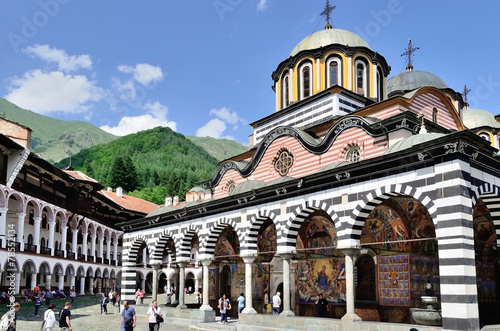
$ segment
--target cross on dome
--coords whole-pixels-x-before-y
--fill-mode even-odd
[[[330,24],[330,20],[331,14],[336,7],[337,6],[331,6],[329,2],[329,0],[327,0],[323,11],[320,14],[320,16],[325,16],[325,17],[327,24],[325,25],[325,29],[332,29],[332,25]]]
[[[420,47],[416,47],[412,42],[411,39],[408,39],[408,46],[405,50],[405,52],[400,55],[403,56],[404,56],[406,60],[407,63],[406,70],[410,70],[409,71],[413,70],[413,64],[412,66],[413,61],[412,57],[414,54],[419,48]]]
[[[471,93],[471,89],[469,87],[468,89],[466,85],[464,85],[464,88],[462,93],[464,100],[464,102],[467,106],[468,102],[468,95],[470,91]]]

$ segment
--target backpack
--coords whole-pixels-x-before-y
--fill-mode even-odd
[[[0,326],[0,330],[3,331],[9,330],[8,329],[10,325],[10,321],[7,315],[7,313],[6,313],[1,317]]]

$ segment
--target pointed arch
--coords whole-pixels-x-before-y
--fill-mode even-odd
[[[304,221],[309,215],[318,210],[324,211],[332,220],[336,228],[338,228],[338,215],[333,211],[333,206],[329,206],[325,203],[320,201],[314,200],[306,201],[300,206],[296,208],[293,214],[286,223],[283,229],[277,229],[278,233],[278,238],[284,238],[284,241],[280,242],[280,246],[286,246],[283,248],[295,249],[296,245],[296,240],[299,230],[302,225]]]

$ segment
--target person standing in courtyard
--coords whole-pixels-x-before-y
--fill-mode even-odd
[[[49,331],[53,331],[54,328],[56,324],[55,313],[54,314],[55,308],[56,308],[54,304],[50,304],[48,308],[44,314],[44,330]]]
[[[281,300],[280,296],[280,292],[276,292],[272,299],[272,303],[273,315],[279,315],[280,311]]]
[[[73,305],[74,301],[75,297],[76,299],[76,291],[74,287],[72,287],[70,291],[70,294],[69,295],[71,299],[71,302]]]
[[[71,311],[70,313],[71,304],[70,302],[66,302],[64,308],[60,313],[59,324],[60,330],[63,331],[73,330],[71,324],[70,320],[71,318]]]
[[[326,312],[329,311],[329,306],[327,300],[323,298],[323,294],[319,294],[318,298],[315,303],[316,305],[317,313],[318,317],[326,317]]]
[[[220,310],[221,317],[220,324],[227,324],[227,316],[228,310],[231,310],[231,306],[230,301],[226,296],[226,294],[222,294],[224,295],[219,299],[219,303],[218,307]]]
[[[121,331],[133,331],[136,325],[136,313],[134,308],[129,306],[128,301],[124,299],[123,304],[124,309],[122,310],[120,323]]]
[[[39,291],[35,296],[34,300],[35,302],[35,313],[34,311],[35,317],[39,317],[39,311],[41,304],[42,299],[42,295]]]
[[[160,323],[157,318],[157,316],[161,317],[163,316],[161,310],[161,308],[157,306],[157,301],[153,299],[152,304],[152,305],[148,310],[146,314],[146,322],[149,326],[149,331],[158,331],[159,327],[160,327]]]
[[[105,293],[102,293],[100,301],[101,307],[101,314],[107,314],[107,310],[108,298]]]
[[[245,302],[244,293],[241,293],[239,297],[237,298],[238,306],[238,314],[240,314],[243,310],[245,307]]]

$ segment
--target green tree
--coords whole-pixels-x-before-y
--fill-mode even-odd
[[[126,192],[130,192],[137,188],[138,180],[136,170],[131,158],[127,155],[123,156],[116,156],[112,164],[111,171],[109,175],[109,185],[113,187],[122,187]]]

